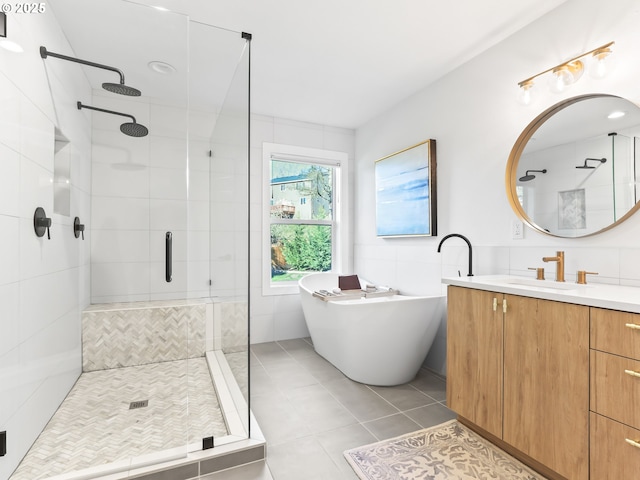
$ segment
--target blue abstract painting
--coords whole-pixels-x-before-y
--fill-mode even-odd
[[[376,220],[377,236],[435,235],[432,208],[433,194],[431,172],[435,172],[435,158],[429,150],[435,141],[431,140],[383,158],[377,161],[375,165],[376,199]]]

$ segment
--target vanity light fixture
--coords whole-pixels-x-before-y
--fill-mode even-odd
[[[574,83],[581,77],[585,67],[585,62],[589,64],[588,66],[593,77],[598,78],[604,77],[610,69],[612,53],[611,47],[615,42],[611,42],[577,56],[563,63],[543,71],[518,83],[519,89],[519,101],[526,105],[530,104],[532,100],[532,91],[535,85],[534,79],[551,72],[551,76],[549,81],[551,90],[557,93],[564,91],[570,85]]]

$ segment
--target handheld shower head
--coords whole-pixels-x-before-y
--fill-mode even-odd
[[[606,158],[596,159],[598,158],[586,158],[583,165],[576,166],[575,168],[578,169],[594,169],[597,167],[595,166],[591,166],[586,163],[590,161],[600,162],[601,164],[606,163]]]
[[[121,124],[120,128],[121,132],[128,136],[137,137],[143,137],[149,134],[148,128],[143,125],[137,123],[135,117],[131,115],[118,112],[90,106],[84,105],[79,101],[77,103],[77,107],[79,110],[83,108],[116,115],[124,116],[132,119],[132,122],[126,122]]]
[[[536,176],[529,173],[533,172],[545,174],[547,173],[547,169],[542,169],[544,170],[527,170],[525,176],[519,177],[519,181],[525,182],[530,181],[536,178]]]
[[[44,60],[49,56],[85,65],[108,70],[118,73],[120,77],[120,84],[112,83],[103,83],[102,86],[105,90],[122,95],[133,96],[141,96],[141,91],[125,84],[124,74],[119,69],[105,65],[68,56],[47,51],[46,47],[42,46],[40,48],[40,55]]]

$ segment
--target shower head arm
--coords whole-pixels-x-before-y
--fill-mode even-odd
[[[49,56],[78,63],[85,65],[103,69],[111,71],[119,74],[120,78],[120,84],[124,86],[125,81],[123,72],[117,68],[101,64],[68,56],[47,51],[46,47],[42,46],[40,48],[40,55],[44,60]]]
[[[607,159],[605,158],[585,158],[584,163],[585,164],[577,166],[574,168],[581,169],[593,169],[597,168],[593,166],[589,166],[587,162],[591,161],[596,162],[600,162],[601,164],[606,163]]]
[[[131,115],[123,113],[95,107],[84,105],[79,101],[77,103],[77,107],[79,110],[83,108],[84,108],[101,112],[106,113],[127,117],[132,119],[133,123],[137,123],[135,117]]]

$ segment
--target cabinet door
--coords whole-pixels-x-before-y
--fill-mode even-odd
[[[588,479],[588,455],[589,363],[589,307],[508,295],[505,318],[504,371],[504,440],[519,450],[565,477],[572,479]]]
[[[452,286],[448,286],[447,347],[447,405],[454,411],[497,437],[502,437],[502,345],[503,339],[502,294]]]
[[[592,480],[606,479],[625,480],[637,480],[640,469],[640,431],[627,426],[623,424],[591,412],[591,456],[590,467]]]

